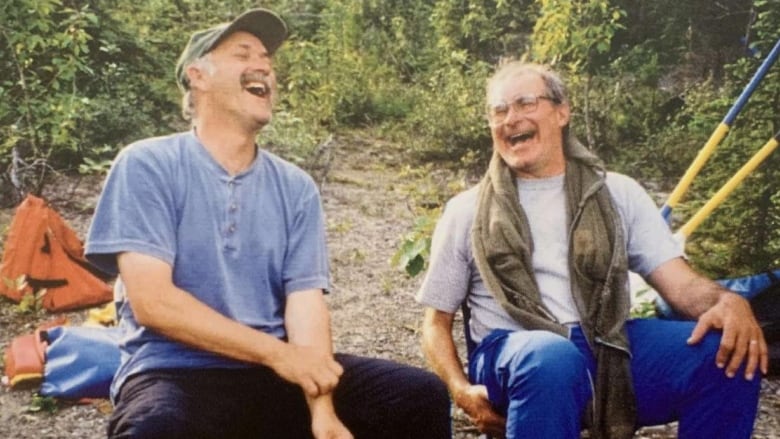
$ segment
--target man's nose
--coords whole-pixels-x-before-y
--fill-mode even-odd
[[[252,56],[250,60],[252,69],[262,71],[260,72],[269,73],[272,69],[272,65],[270,57],[266,55],[256,55]]]

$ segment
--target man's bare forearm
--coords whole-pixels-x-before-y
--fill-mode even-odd
[[[426,308],[423,325],[422,348],[429,365],[434,372],[444,381],[453,396],[470,385],[467,377],[464,372],[452,335],[452,327],[453,315],[430,308]]]
[[[674,310],[690,318],[695,319],[711,308],[727,294],[733,293],[716,282],[696,272],[681,257],[664,263],[649,275],[648,282],[652,285]]]

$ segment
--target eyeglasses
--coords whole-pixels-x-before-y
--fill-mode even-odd
[[[522,95],[509,102],[502,102],[494,104],[488,104],[487,109],[488,120],[491,125],[499,125],[505,122],[508,116],[510,108],[520,114],[527,114],[533,112],[538,108],[539,100],[543,99],[548,100],[556,104],[560,103],[560,99],[545,95]]]

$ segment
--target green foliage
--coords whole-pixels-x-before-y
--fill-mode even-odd
[[[484,117],[484,93],[486,80],[492,72],[492,65],[500,58],[507,56],[519,57],[528,47],[528,28],[532,27],[536,6],[534,2],[513,0],[451,0],[436,2],[431,12],[431,26],[427,40],[431,41],[428,66],[420,70],[414,82],[419,92],[415,104],[400,125],[394,138],[407,143],[416,157],[425,160],[444,160],[456,163],[465,156],[475,157],[484,165],[491,152],[489,132]]]
[[[17,312],[24,314],[37,314],[43,311],[43,298],[47,292],[46,288],[24,294],[16,307]]]
[[[635,301],[630,310],[630,316],[633,318],[649,318],[657,316],[656,308],[654,299],[656,295],[651,294],[652,290],[649,286],[635,293]]]
[[[89,155],[83,157],[83,162],[79,165],[78,170],[79,173],[84,175],[97,174],[103,174],[107,173],[111,165],[115,151],[111,145],[106,145],[94,149],[88,152]]]
[[[414,277],[426,269],[429,257],[431,242],[431,238],[436,222],[441,213],[441,209],[431,209],[423,215],[418,217],[415,222],[413,228],[403,239],[399,248],[391,260],[391,265],[404,270],[409,277]]]
[[[3,276],[2,281],[6,288],[16,291],[21,298],[20,302],[15,306],[16,311],[22,314],[33,314],[40,313],[43,309],[43,299],[48,290],[44,288],[35,291],[28,282],[26,275],[21,275],[15,279],[10,279]]]
[[[612,40],[616,32],[625,27],[619,22],[625,15],[624,11],[607,0],[539,0],[541,7],[540,15],[535,24],[533,38],[533,55],[536,60],[550,64],[565,63],[571,72],[592,71],[596,68],[595,58],[610,51]]]
[[[92,38],[87,28],[96,22],[97,17],[87,5],[80,7],[66,7],[56,0],[33,1],[25,0],[12,0],[4,4],[2,14],[6,19],[0,33],[3,41],[0,47],[0,68],[4,74],[0,76],[0,121],[3,137],[0,143],[0,165],[14,167],[12,186],[18,190],[39,189],[41,182],[39,176],[47,171],[46,160],[56,148],[76,149],[76,133],[79,123],[78,115],[82,113],[88,103],[79,93],[77,83],[95,75],[88,61],[89,42]]]
[[[688,251],[696,265],[713,276],[743,275],[780,266],[780,234],[778,185],[780,157],[774,151],[730,196],[699,228],[688,241]],[[780,73],[775,69],[770,69],[738,117],[726,138],[717,149],[695,181],[680,211],[683,218],[688,218],[701,206],[780,129],[775,110],[780,107]],[[701,146],[742,91],[778,38],[777,30],[780,25],[780,13],[767,2],[756,2],[757,20],[753,27],[753,48],[759,52],[755,57],[741,58],[724,68],[723,86],[719,87],[710,82],[703,83],[686,97],[686,116],[680,118],[677,133],[694,133]],[[689,96],[693,105],[688,107]]]
[[[322,22],[312,41],[293,40],[279,55],[280,81],[285,91],[282,96],[289,108],[305,119],[327,127],[356,126],[380,123],[401,118],[408,112],[412,105],[411,97],[400,80],[397,71],[386,62],[386,55],[378,48],[388,46],[387,42],[377,41],[378,46],[367,46],[364,30],[371,23],[364,10],[369,7],[352,1],[333,1],[322,12]],[[399,46],[405,40],[399,39]],[[395,23],[404,24],[400,19]],[[396,31],[395,36],[403,37]]]
[[[6,18],[0,28],[0,145],[0,167],[8,170],[0,179],[4,187],[15,189],[4,193],[0,203],[15,203],[27,192],[40,193],[50,169],[67,170],[75,168],[85,156],[90,156],[93,147],[115,147],[127,137],[156,131],[157,125],[166,118],[158,117],[158,111],[166,108],[154,94],[154,84],[145,77],[136,77],[137,72],[154,71],[154,60],[128,41],[133,40],[122,27],[101,9],[101,2],[76,1],[65,3],[59,0],[11,0],[3,4],[1,15]]]
[[[53,397],[49,397],[38,395],[40,394],[34,393],[32,397],[30,404],[27,410],[29,412],[37,413],[39,412],[51,414],[55,414],[59,409],[59,404],[57,399]]]
[[[482,61],[492,63],[504,56],[518,56],[527,50],[529,36],[528,29],[533,28],[538,7],[537,2],[525,0],[449,0],[435,2],[431,16],[431,20],[434,30],[434,40],[438,51],[446,57],[454,51],[461,51]]]
[[[406,196],[408,205],[412,207],[416,217],[412,230],[403,237],[398,249],[391,259],[391,265],[397,268],[402,269],[412,278],[426,269],[430,253],[432,235],[437,221],[447,200],[452,196],[466,188],[466,179],[448,180],[443,178],[444,174],[434,169],[432,164],[419,167],[405,167],[399,176],[408,183],[399,188]]]
[[[449,61],[425,80],[429,91],[421,96],[419,102],[403,123],[401,133],[407,133],[409,149],[419,157],[429,160],[443,159],[456,162],[470,151],[475,151],[483,157],[489,156],[491,142],[484,114],[484,85],[490,69],[486,63],[469,60],[462,52],[454,53]]]

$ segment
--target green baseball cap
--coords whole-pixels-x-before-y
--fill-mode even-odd
[[[269,10],[261,8],[256,8],[245,12],[229,23],[222,23],[207,29],[195,32],[190,38],[176,65],[176,75],[178,87],[184,91],[189,90],[189,82],[184,69],[197,59],[203,56],[212,50],[221,42],[230,35],[238,31],[245,31],[257,37],[263,44],[271,56],[278,49],[288,36],[288,30],[286,25],[279,15]]]

